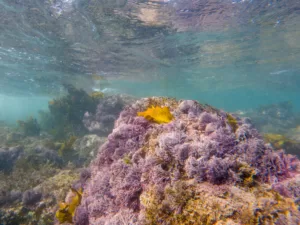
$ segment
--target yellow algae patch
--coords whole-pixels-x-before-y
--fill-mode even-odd
[[[78,191],[72,188],[71,189],[73,196],[70,202],[70,203],[61,202],[59,205],[59,209],[57,211],[55,215],[59,222],[62,223],[67,222],[71,223],[73,222],[72,220],[75,214],[76,208],[80,205],[82,196],[82,189],[78,190]]]
[[[231,115],[229,114],[227,114],[227,121],[232,128],[234,132],[237,130],[238,126],[237,120]]]
[[[95,91],[91,93],[90,92],[90,96],[94,99],[100,99],[104,97],[104,93],[99,91]]]
[[[138,112],[137,114],[138,116],[142,116],[148,120],[151,121],[161,124],[164,123],[168,123],[173,119],[173,115],[170,112],[169,107],[165,107],[153,106],[149,108],[146,111],[142,112]]]

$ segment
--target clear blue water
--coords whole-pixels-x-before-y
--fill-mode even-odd
[[[300,111],[300,40],[300,28],[299,1],[275,0],[214,1],[206,0],[163,0],[149,1],[129,0],[103,1],[61,0],[52,1],[32,0],[0,0],[0,114],[0,120],[12,122],[19,117],[24,118],[46,108],[49,100],[64,93],[61,83],[70,83],[89,92],[99,90],[109,93],[125,93],[141,97],[159,95],[187,99],[195,99],[229,111],[245,110],[267,104],[290,101],[296,111]],[[106,77],[106,82],[95,80],[95,76]]]

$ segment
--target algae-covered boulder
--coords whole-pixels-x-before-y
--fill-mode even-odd
[[[15,162],[20,156],[23,152],[23,150],[22,146],[15,146],[17,147],[4,148],[0,148],[0,171],[8,172],[12,170],[13,167]]]
[[[195,224],[283,224],[300,224],[299,204],[297,200],[300,196],[299,177],[299,160],[294,156],[285,154],[283,150],[275,151],[267,144],[263,140],[247,119],[242,119],[235,116],[191,100],[181,101],[163,98],[149,98],[140,100],[124,109],[115,123],[114,129],[105,143],[99,150],[97,157],[90,166],[91,178],[85,185],[81,206],[76,210],[75,219],[76,224],[133,224],[168,224],[172,225]],[[163,117],[170,113],[173,115],[167,120]],[[154,121],[164,121],[160,125]],[[148,110],[150,107],[156,110]]]
[[[91,133],[93,133],[102,136],[108,135],[112,130],[114,125],[115,120],[118,118],[120,113],[126,105],[131,104],[133,103],[135,99],[133,97],[125,95],[115,95],[111,96],[107,96],[103,97],[97,106],[96,113],[86,112],[84,115],[83,119],[83,123],[86,129]]]

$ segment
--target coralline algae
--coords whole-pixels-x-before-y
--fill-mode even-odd
[[[115,123],[113,131],[108,137],[107,141],[99,150],[97,157],[90,166],[91,172],[91,178],[85,185],[82,203],[77,209],[74,222],[79,225],[91,224],[100,225],[134,224],[138,225],[155,224],[175,225],[190,224],[274,224],[278,225],[295,224],[300,224],[299,200],[300,194],[300,185],[299,160],[294,156],[285,154],[283,150],[275,151],[263,141],[256,130],[247,119],[242,119],[205,105],[189,100],[183,101],[161,98],[149,98],[140,100],[124,109]],[[157,124],[137,116],[137,112],[143,111],[152,106],[168,106],[174,118],[169,124]]]

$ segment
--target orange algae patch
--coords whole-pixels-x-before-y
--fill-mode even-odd
[[[173,115],[170,112],[169,107],[165,107],[153,106],[149,108],[146,111],[142,112],[138,112],[137,114],[138,116],[142,116],[148,120],[151,121],[161,124],[164,123],[168,123],[173,119]]]

